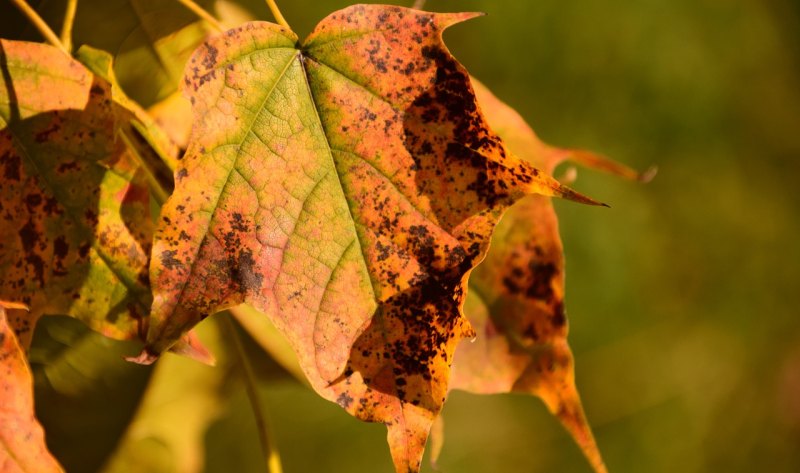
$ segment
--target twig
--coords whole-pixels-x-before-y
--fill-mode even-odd
[[[275,1],[276,0],[266,0],[267,3],[270,10],[277,23],[286,28],[291,30],[291,28],[280,11]]]
[[[421,10],[424,8],[426,1],[427,0],[415,0],[415,1],[412,7],[414,9]]]
[[[279,455],[271,439],[266,415],[261,407],[256,390],[254,372],[245,352],[240,336],[230,314],[227,314],[224,318],[226,322],[225,325],[232,341],[236,348],[236,355],[239,366],[240,365],[247,395],[253,409],[253,413],[267,466],[267,473],[282,473],[282,468]]]
[[[68,0],[67,4],[60,37],[61,41],[68,52],[72,52],[72,32],[76,13],[78,0]]]
[[[52,30],[33,8],[31,8],[25,0],[11,0],[14,4],[33,24],[45,38],[50,43],[60,49],[68,55],[70,55],[69,51]]]
[[[225,31],[225,29],[219,21],[213,16],[205,10],[192,0],[176,0],[180,3],[193,12],[198,16],[204,20],[216,30],[219,32]]]

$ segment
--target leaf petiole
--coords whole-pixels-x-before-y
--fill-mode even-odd
[[[28,19],[39,31],[45,38],[50,43],[60,49],[68,55],[71,55],[68,49],[56,35],[53,31],[35,10],[24,0],[11,0],[12,2]]]
[[[192,0],[176,0],[190,10],[198,16],[207,22],[211,27],[219,32],[225,31],[226,29],[218,20],[207,11],[205,10]]]
[[[286,20],[280,11],[275,1],[276,0],[266,0],[268,6],[274,18],[278,24],[290,30],[291,28]]]
[[[67,4],[60,37],[61,41],[68,52],[72,52],[72,31],[74,23],[78,0],[68,0]]]
[[[251,365],[249,361],[231,314],[225,314],[224,319],[225,330],[229,333],[231,341],[236,346],[235,355],[236,359],[241,369],[241,374],[245,385],[247,396],[250,401],[260,440],[267,467],[266,471],[269,473],[282,473],[282,467],[279,455],[269,432],[269,425],[266,414],[261,407],[255,385],[255,376]],[[236,309],[229,309],[229,313],[235,311]]]

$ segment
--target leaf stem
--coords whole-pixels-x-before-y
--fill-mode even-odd
[[[220,22],[213,16],[209,12],[205,10],[192,0],[176,0],[180,3],[204,20],[213,28],[219,32],[225,31],[226,30]]]
[[[266,0],[268,6],[271,12],[277,23],[286,28],[291,30],[291,28],[282,14],[279,9],[275,1],[276,0]]]
[[[69,51],[53,31],[35,10],[29,6],[25,0],[11,0],[14,4],[40,32],[44,36],[46,40],[54,46],[60,49],[68,55],[70,55]]]
[[[72,32],[76,13],[78,0],[68,0],[64,18],[60,37],[61,41],[68,52],[72,52]]]
[[[241,368],[242,376],[245,385],[247,396],[250,401],[260,440],[262,449],[267,465],[267,473],[282,473],[282,468],[280,458],[277,450],[271,439],[269,432],[269,425],[265,411],[261,407],[256,389],[254,372],[245,352],[243,344],[231,315],[227,314],[224,318],[226,322],[225,325],[232,341],[236,348],[236,355],[238,363]]]
[[[414,9],[421,10],[424,8],[426,1],[427,0],[415,0],[413,5],[412,8]]]

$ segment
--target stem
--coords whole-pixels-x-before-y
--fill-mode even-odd
[[[286,28],[291,30],[291,28],[281,13],[275,1],[276,0],[266,0],[267,3],[270,10],[277,23]]]
[[[155,176],[152,170],[141,155],[131,139],[125,130],[121,128],[120,132],[120,136],[124,143],[131,153],[134,159],[144,172],[152,193],[158,205],[163,206],[169,196],[169,195]]]
[[[226,322],[225,326],[236,349],[237,360],[242,370],[242,375],[248,398],[251,404],[264,456],[266,460],[268,473],[282,473],[282,468],[279,455],[272,441],[269,432],[267,417],[260,404],[255,385],[255,376],[251,365],[246,354],[239,334],[230,314],[224,317]]]
[[[180,3],[193,12],[198,16],[204,20],[216,30],[219,32],[225,31],[225,29],[220,22],[209,13],[192,0],[176,0]]]
[[[69,51],[52,30],[33,8],[31,8],[25,0],[11,0],[14,4],[40,32],[48,42],[60,49],[68,55],[70,55]]]
[[[78,0],[68,0],[61,32],[61,40],[68,52],[71,52],[72,48],[72,33],[77,7]]]
[[[427,0],[415,0],[415,1],[412,7],[414,9],[421,10],[424,8],[426,1]]]

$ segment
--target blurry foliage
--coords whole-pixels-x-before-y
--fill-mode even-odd
[[[589,172],[579,173],[580,189],[612,205],[609,212],[556,202],[567,259],[567,297],[578,380],[589,419],[611,472],[800,471],[800,320],[795,302],[799,275],[800,194],[795,190],[800,165],[800,6],[791,0],[554,1],[428,1],[431,10],[487,11],[490,15],[447,33],[447,41],[456,56],[503,100],[508,98],[546,141],[565,146],[595,149],[640,169],[658,163],[661,174],[646,188]],[[447,444],[438,463],[443,472],[589,471],[585,459],[540,403],[518,396],[479,397],[455,392],[445,408]],[[285,376],[262,378],[258,392],[269,412],[285,471],[392,471],[380,426],[353,422],[346,413]],[[238,471],[250,471],[246,463],[260,461],[256,445],[233,444],[234,433],[254,428],[240,382],[232,380],[232,394],[203,440],[210,451],[227,450]],[[348,5],[345,1],[296,0],[282,4],[282,10],[301,37],[328,12]],[[0,7],[4,33],[38,38],[5,2]],[[144,447],[149,454],[159,448],[167,460],[171,454],[168,444],[152,437]],[[247,0],[245,7],[259,17],[268,18],[261,1]],[[41,411],[47,395],[37,368],[37,402]],[[231,464],[208,463],[207,471],[230,471]],[[60,9],[63,1],[48,1],[44,8]],[[136,97],[147,105],[168,92],[155,97]]]

